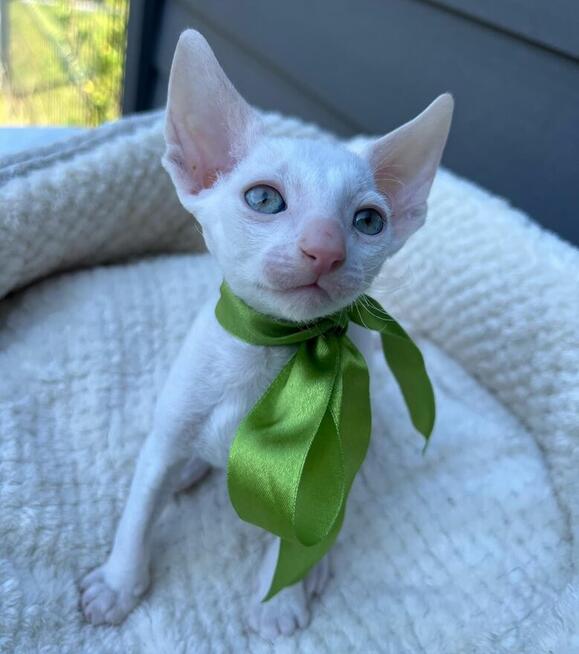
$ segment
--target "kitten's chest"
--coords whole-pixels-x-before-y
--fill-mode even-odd
[[[207,416],[197,434],[198,455],[215,467],[226,467],[230,448],[239,425],[296,351],[298,346],[263,347],[251,345],[234,338],[218,325],[212,308],[203,312],[198,322],[193,347],[199,358],[195,357],[196,378],[197,395],[202,394]],[[371,365],[374,346],[380,346],[377,338],[372,341],[372,333],[355,325],[351,325],[347,333]],[[212,343],[212,348],[206,345]]]
[[[213,361],[214,371],[219,368],[219,374],[215,375],[216,393],[221,399],[214,407],[205,424],[201,434],[200,455],[215,467],[226,467],[230,448],[240,423],[253,407],[294,353],[296,347],[255,347],[240,343],[240,347],[225,356]]]

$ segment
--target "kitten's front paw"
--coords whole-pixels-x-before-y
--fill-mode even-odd
[[[253,598],[249,613],[249,626],[265,639],[272,640],[280,635],[289,636],[299,629],[306,627],[310,619],[310,614],[306,592],[303,581],[285,589],[263,604],[257,596]]]
[[[249,626],[263,637],[269,640],[274,639],[280,635],[289,636],[299,629],[305,628],[309,624],[310,618],[309,603],[314,596],[321,596],[332,574],[332,562],[331,553],[327,554],[315,567],[311,569],[304,581],[284,589],[267,602],[260,602],[270,584],[264,583],[265,579],[270,579],[275,559],[272,555],[277,556],[277,547],[271,547],[266,556],[265,565],[261,572],[266,574],[258,576],[257,582],[249,612]]]
[[[86,620],[93,625],[108,624],[120,624],[139,602],[147,589],[149,584],[149,575],[145,571],[127,581],[115,583],[107,573],[105,564],[86,575],[81,582],[81,607]]]
[[[307,597],[321,596],[327,585],[332,575],[332,562],[331,551],[309,572],[305,580],[305,588]]]

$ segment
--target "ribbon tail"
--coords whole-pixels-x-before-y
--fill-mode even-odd
[[[333,390],[331,399],[309,452],[302,473],[298,505],[302,506],[295,512],[301,516],[295,520],[302,526],[296,532],[306,534],[319,529],[319,522],[326,523],[331,519],[330,527],[323,536],[319,534],[315,542],[308,542],[303,538],[281,538],[276,566],[269,591],[263,601],[267,601],[281,590],[301,580],[315,564],[319,562],[332,546],[341,528],[346,496],[346,489],[342,483],[339,492],[328,483],[328,477],[337,476],[343,480],[343,454],[340,441],[339,425],[335,421],[334,414],[339,406],[339,397],[341,393],[341,384],[337,383]]]
[[[363,295],[363,300],[356,303],[350,314],[351,319],[359,325],[380,332],[384,356],[399,386],[414,426],[428,441],[433,429],[435,420],[435,397],[431,381],[427,372],[421,351],[402,327],[371,297]]]
[[[276,566],[270,587],[262,602],[266,602],[283,589],[294,584],[304,578],[311,569],[323,558],[333,545],[342,526],[345,510],[345,503],[337,519],[330,532],[323,540],[312,546],[305,546],[296,541],[292,541],[281,538]]]
[[[385,357],[402,393],[414,427],[428,440],[433,430],[435,419],[435,401],[433,388],[420,351],[410,338],[406,342],[382,333],[382,343]]]
[[[309,470],[304,476],[304,496],[310,509],[310,518],[315,522],[321,520],[323,506],[335,506],[337,510],[330,530],[315,544],[304,544],[303,539],[281,539],[277,563],[270,588],[263,601],[267,601],[282,589],[299,581],[324,557],[334,544],[343,523],[347,498],[355,476],[365,457],[370,438],[371,424],[368,371],[364,359],[349,339],[345,338],[340,344],[340,357],[341,371],[336,377],[331,399],[320,427],[318,437],[310,452],[306,466]],[[327,474],[337,474],[338,470],[344,477],[344,486],[339,498],[334,494],[328,494]],[[343,462],[344,468],[336,466],[337,459]],[[330,467],[329,462],[334,460],[334,465]]]

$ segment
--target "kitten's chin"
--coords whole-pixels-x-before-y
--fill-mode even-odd
[[[282,319],[297,322],[307,322],[335,313],[349,304],[356,298],[350,297],[339,300],[331,296],[329,292],[316,284],[311,284],[288,289],[279,290],[269,289],[265,290],[262,299],[263,304],[260,310]]]
[[[362,291],[346,293],[344,289],[333,289],[329,290],[316,283],[297,286],[289,288],[276,288],[268,284],[245,284],[238,279],[233,279],[228,282],[235,294],[256,310],[272,317],[293,322],[309,322],[333,314],[351,304]]]

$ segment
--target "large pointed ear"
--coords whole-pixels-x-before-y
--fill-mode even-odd
[[[245,153],[252,137],[259,131],[260,121],[256,113],[238,93],[221,68],[207,42],[201,34],[193,30],[188,30],[180,35],[174,56],[170,75],[165,123],[166,150],[161,163],[170,175],[182,204],[186,207],[192,196],[213,184],[219,175],[228,172]]]
[[[372,143],[364,153],[372,168],[378,189],[388,200],[392,209],[391,219],[395,235],[400,245],[425,222],[428,195],[445,146],[450,127],[454,103],[451,94],[442,94],[430,106],[414,119],[392,132]]]

